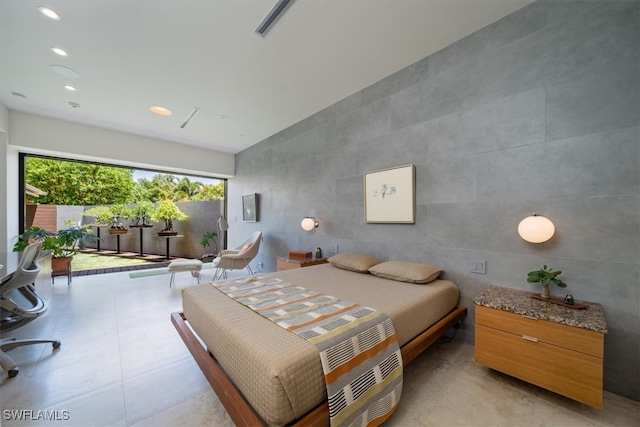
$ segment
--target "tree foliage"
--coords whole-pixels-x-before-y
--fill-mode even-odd
[[[79,206],[111,204],[116,203],[127,203],[132,197],[134,185],[132,169],[79,162],[48,159],[29,156],[26,160],[25,179],[27,183],[47,192],[47,194],[36,198],[34,202],[44,204],[71,205]]]
[[[208,184],[203,186],[198,193],[193,196],[190,200],[195,201],[224,200],[224,182],[222,181],[217,184]]]
[[[224,181],[214,184],[205,184],[187,177],[178,177],[172,174],[158,173],[150,179],[144,178],[134,181],[133,169],[79,162],[49,159],[28,156],[26,162],[26,182],[48,193],[34,199],[34,203],[83,206],[92,205],[107,205],[139,203],[145,201],[157,203],[164,200],[181,201],[203,201],[224,199]]]
[[[139,179],[134,192],[135,197],[135,202],[146,200],[153,202],[157,202],[168,199],[173,200],[176,192],[176,188],[178,180],[173,174],[155,174],[151,180],[145,178]]]
[[[163,220],[165,223],[165,228],[163,231],[173,230],[173,220],[182,221],[188,218],[188,216],[178,208],[178,206],[170,199],[160,201],[151,216],[151,219],[158,222]]]
[[[200,192],[204,185],[200,182],[196,181],[191,181],[188,177],[184,177],[178,181],[174,198],[178,201],[188,201],[193,199]]]
[[[220,200],[224,199],[224,181],[214,184],[203,184],[198,181],[193,181],[187,177],[179,178],[171,174],[155,174],[152,179],[143,178],[139,179],[134,190],[134,202],[138,202],[144,200],[148,200],[152,202],[158,202],[163,200],[184,201],[197,201]]]

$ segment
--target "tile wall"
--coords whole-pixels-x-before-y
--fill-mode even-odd
[[[258,228],[265,236],[259,260],[267,271],[275,271],[276,257],[286,255],[289,250],[313,250],[319,246],[327,256],[336,245],[340,252],[362,252],[380,257],[436,264],[444,268],[444,277],[458,283],[470,314],[460,335],[473,343],[473,297],[491,284],[535,291],[525,274],[546,264],[561,270],[569,289],[551,289],[558,296],[570,291],[576,298],[602,303],[609,326],[605,351],[605,389],[640,401],[640,248],[640,136],[639,1],[567,1],[541,0],[366,88],[236,155],[236,178],[229,180],[230,247]],[[416,164],[416,224],[366,224],[363,219],[363,172],[402,165]],[[516,229],[519,221],[532,212],[543,214],[555,222],[557,233],[549,243],[532,245],[519,238]],[[260,221],[255,223],[242,223],[241,195],[260,193]],[[321,226],[310,234],[299,227],[302,216],[317,216]],[[470,273],[471,260],[486,260],[486,275]]]

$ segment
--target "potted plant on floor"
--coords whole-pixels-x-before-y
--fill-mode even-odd
[[[173,221],[181,221],[189,218],[186,214],[182,212],[172,200],[164,200],[159,203],[152,215],[152,221],[164,221],[165,227],[157,234],[160,236],[170,236],[177,235],[177,231],[173,230]]]
[[[205,262],[211,261],[216,257],[219,252],[218,249],[217,238],[218,234],[214,231],[208,231],[202,236],[201,244],[206,251],[207,247],[211,246],[213,253],[206,253],[201,257],[201,261]]]
[[[67,275],[70,279],[71,265],[72,259],[77,249],[85,243],[94,243],[96,240],[96,236],[92,234],[91,226],[82,226],[78,224],[74,224],[74,220],[70,219],[65,224],[69,227],[53,233],[34,226],[26,229],[23,233],[18,236],[18,240],[13,247],[13,251],[20,252],[24,250],[30,243],[37,241],[42,241],[42,251],[50,251],[52,256],[52,277],[59,275]]]

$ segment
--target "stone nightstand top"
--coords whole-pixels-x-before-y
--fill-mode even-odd
[[[538,299],[532,298],[536,293],[515,289],[494,286],[490,286],[473,300],[474,304],[540,319],[603,333],[608,332],[603,310],[600,304],[582,301],[576,301],[576,303],[587,305],[585,309],[572,308]]]

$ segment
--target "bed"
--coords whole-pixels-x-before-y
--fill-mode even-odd
[[[183,289],[183,313],[172,313],[172,320],[179,333],[236,425],[328,425],[328,409],[325,383],[316,347],[227,297],[210,283]],[[466,308],[457,305],[459,300],[459,289],[450,281],[436,279],[427,284],[413,284],[340,268],[330,264],[320,265],[269,274],[302,287],[375,308],[387,314],[392,320],[401,350],[404,365],[406,365],[453,326],[459,323],[466,314]]]

